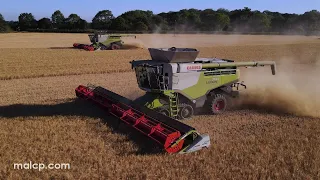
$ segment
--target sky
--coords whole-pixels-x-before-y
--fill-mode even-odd
[[[66,17],[72,13],[76,13],[83,19],[91,22],[92,19],[98,11],[107,9],[112,11],[114,16],[118,16],[127,11],[139,9],[140,10],[150,10],[157,14],[162,12],[175,11],[192,8],[204,10],[208,8],[212,9],[225,8],[230,10],[241,9],[244,7],[248,7],[254,10],[258,10],[262,11],[266,10],[275,11],[283,13],[293,13],[302,14],[307,11],[314,10],[320,10],[320,0],[163,0],[159,1],[155,0],[103,0],[97,0],[93,1],[89,0],[56,0],[52,1],[38,0],[0,0],[0,12],[7,21],[12,20],[17,20],[20,13],[28,12],[33,14],[37,20],[44,17],[50,18],[52,14],[55,10],[60,10],[64,15]]]

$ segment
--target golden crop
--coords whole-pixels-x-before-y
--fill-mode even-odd
[[[249,88],[242,98],[234,102],[236,106],[224,115],[198,115],[184,122],[194,127],[201,133],[209,133],[213,145],[208,149],[187,155],[169,155],[160,153],[149,140],[125,125],[117,126],[117,120],[105,114],[103,110],[83,101],[75,99],[74,89],[81,84],[92,83],[106,88],[131,99],[138,97],[144,93],[137,86],[135,75],[131,70],[129,61],[137,59],[150,59],[147,49],[131,49],[112,51],[89,52],[68,48],[75,42],[88,43],[86,35],[61,34],[0,34],[0,53],[0,168],[0,179],[19,179],[23,178],[58,179],[178,179],[314,179],[320,178],[320,127],[319,120],[320,98],[318,94],[320,87],[319,83],[320,41],[314,37],[270,36],[231,36],[209,35],[179,35],[175,37],[168,35],[138,35],[139,41],[146,47],[163,47],[178,46],[199,48],[201,57],[212,57],[227,58],[241,61],[250,60],[274,60],[278,62],[278,76],[272,76],[269,68],[243,69],[241,73]],[[40,172],[33,170],[13,170],[13,163],[25,162],[29,161],[47,163],[71,163],[71,170],[44,170]]]

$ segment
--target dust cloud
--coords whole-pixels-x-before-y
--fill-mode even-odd
[[[142,41],[141,40],[140,38],[139,40],[137,36],[137,38],[131,37],[123,37],[124,44],[122,48],[123,49],[145,49],[146,47],[144,46]]]
[[[319,96],[320,86],[319,80],[320,72],[320,57],[318,57],[314,64],[301,64],[291,63],[295,61],[291,59],[283,59],[277,63],[277,74],[273,76],[269,67],[242,70],[241,79],[245,81],[248,86],[248,88],[242,95],[236,105],[246,108],[246,107],[261,110],[277,113],[290,114],[300,116],[320,117],[320,94]]]
[[[270,67],[262,67],[247,69],[241,69],[241,78],[249,88],[241,92],[240,98],[235,102],[236,106],[243,108],[254,109],[283,114],[290,114],[300,116],[320,117],[320,79],[320,55],[299,60],[300,57],[286,57],[277,61],[277,74],[273,77]],[[164,47],[182,47],[186,46],[191,47],[199,47],[199,43],[201,47],[210,47],[213,45],[236,45],[241,42],[247,44],[262,44],[277,43],[293,43],[297,41],[306,41],[302,37],[280,36],[264,36],[248,41],[246,36],[236,35],[220,36],[222,35],[191,35],[179,34],[175,36],[172,34],[155,34],[141,36],[134,40],[130,43],[136,43],[140,47],[146,48],[155,47],[159,48]]]

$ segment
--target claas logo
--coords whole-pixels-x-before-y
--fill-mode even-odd
[[[187,66],[187,70],[201,70],[201,66],[197,65],[199,66]]]

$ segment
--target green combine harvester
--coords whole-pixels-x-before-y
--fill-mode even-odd
[[[239,86],[246,88],[246,85],[239,81],[240,75],[240,71],[237,67],[252,67],[270,65],[272,70],[272,74],[275,74],[275,62],[270,61],[254,62],[235,62],[232,60],[212,58],[196,58],[199,52],[195,49],[187,48],[173,48],[166,49],[157,49],[151,48],[149,49],[152,60],[148,60],[132,61],[132,67],[135,71],[139,87],[147,93],[135,102],[160,112],[175,119],[187,119],[193,116],[196,109],[205,109],[209,110],[214,114],[218,114],[222,113],[227,109],[229,100],[239,95]]]
[[[85,44],[74,43],[73,46],[74,47],[79,49],[83,49],[88,51],[105,50],[115,50],[120,49],[123,47],[124,41],[122,41],[122,37],[132,37],[136,38],[136,36],[135,35],[115,34],[103,34],[96,32],[96,33],[88,35],[91,43],[93,43],[89,45]]]
[[[187,153],[197,151],[203,148],[210,146],[210,139],[208,135],[202,135],[194,128],[181,122],[180,120],[191,118],[197,109],[208,109],[214,114],[220,114],[224,112],[228,106],[228,100],[239,96],[239,87],[247,88],[240,80],[240,72],[239,67],[246,67],[271,66],[272,75],[276,74],[276,64],[272,61],[262,61],[236,62],[232,60],[212,58],[197,58],[199,51],[191,48],[173,48],[149,48],[151,60],[139,60],[131,62],[132,67],[135,71],[138,85],[142,90],[146,92],[145,95],[133,101],[106,89],[102,87],[88,86],[80,85],[76,90],[76,96],[91,101],[101,106],[121,121],[131,126],[140,132],[161,145],[168,153]]]

